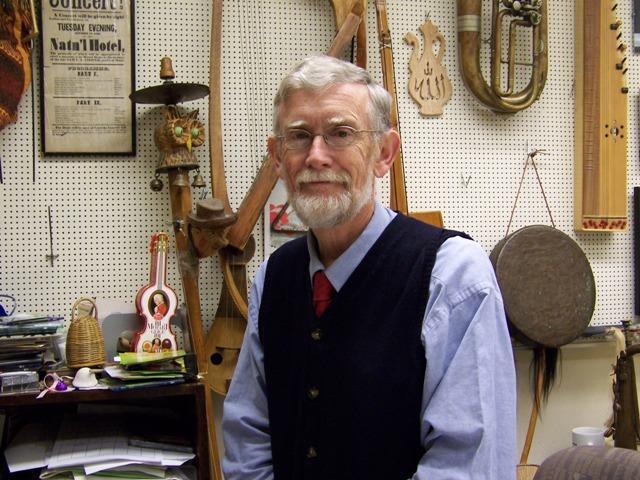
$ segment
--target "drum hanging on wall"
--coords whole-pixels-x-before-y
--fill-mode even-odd
[[[576,339],[589,324],[595,307],[595,281],[590,265],[583,251],[572,238],[555,228],[543,225],[531,225],[516,231],[502,239],[493,249],[490,256],[502,294],[506,313],[512,335],[522,343],[554,348],[567,344]]]

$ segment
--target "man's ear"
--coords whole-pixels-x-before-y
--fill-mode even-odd
[[[268,153],[276,168],[276,172],[280,175],[281,171],[281,166],[282,162],[279,153],[279,143],[277,138],[273,136],[269,136],[268,141]]]
[[[381,178],[391,169],[393,162],[400,147],[400,137],[397,131],[391,130],[384,133],[380,139],[379,142],[380,153],[374,164],[374,173],[377,178]]]

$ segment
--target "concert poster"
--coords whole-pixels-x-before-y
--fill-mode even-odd
[[[135,155],[135,108],[129,97],[134,88],[134,53],[133,0],[42,0],[41,59],[42,146],[44,154],[106,154]]]

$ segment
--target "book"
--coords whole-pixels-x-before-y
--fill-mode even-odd
[[[123,367],[127,367],[165,361],[180,358],[185,356],[188,354],[183,350],[177,350],[175,351],[167,351],[154,353],[148,352],[122,352],[116,359]]]
[[[143,381],[124,381],[112,378],[101,379],[101,383],[106,384],[111,391],[123,391],[142,388],[165,386],[180,384],[185,382],[185,378],[161,379],[155,379]]]
[[[166,371],[168,372],[158,371],[151,372],[145,371],[131,371],[116,365],[105,366],[105,372],[112,378],[113,378],[125,381],[148,380],[163,379],[169,379],[184,378],[183,372],[178,372]]]

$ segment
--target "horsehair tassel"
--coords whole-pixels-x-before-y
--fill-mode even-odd
[[[534,391],[534,400],[540,409],[540,400],[544,403],[548,402],[548,397],[555,381],[558,363],[562,361],[559,348],[538,347],[534,349],[534,353],[530,368],[533,372],[532,379],[532,387]],[[542,374],[542,384],[541,388],[537,388],[537,379],[540,371]]]

